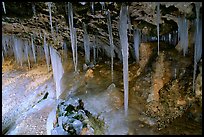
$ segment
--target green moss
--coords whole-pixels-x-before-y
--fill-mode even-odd
[[[93,114],[89,114],[88,116],[89,120],[89,123],[94,130],[94,135],[104,135],[105,123],[102,119],[101,121],[100,119],[93,116],[91,115]]]
[[[74,118],[78,120],[83,121],[84,119],[82,115],[83,114],[78,114],[80,115],[76,115],[72,118]]]
[[[65,108],[66,113],[61,115],[65,116],[69,117],[68,121],[65,123],[63,125],[64,130],[68,132],[71,135],[76,135],[76,130],[74,129],[72,124],[74,121],[76,119],[82,122],[83,126],[83,128],[87,128],[89,124],[94,130],[94,135],[103,135],[104,133],[104,128],[105,124],[103,120],[98,119],[98,117],[94,117],[89,111],[84,109],[82,100],[78,100],[79,104],[77,107],[76,105],[76,107],[70,104]],[[56,112],[57,118],[60,116],[60,111],[59,107],[60,105],[64,105],[64,102],[62,102],[58,105],[57,110],[57,114]],[[77,113],[79,110],[83,110],[88,118],[88,119],[81,114],[77,114]],[[77,115],[72,115],[70,114],[75,114]],[[58,125],[59,127],[58,123],[55,125]]]

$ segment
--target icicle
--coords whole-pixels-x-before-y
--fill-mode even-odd
[[[182,27],[181,19],[182,18],[178,17],[178,42],[180,40],[181,34],[181,25]]]
[[[185,57],[186,52],[187,54],[188,46],[188,22],[185,18],[183,21],[183,34],[182,32],[183,36],[183,54]]]
[[[15,58],[16,58],[16,62],[22,66],[23,64],[23,54],[24,56],[23,51],[23,44],[21,40],[16,38],[12,38],[14,39],[14,45],[13,49]]]
[[[35,5],[36,4],[32,3],[32,8],[34,16],[36,17],[36,14]]]
[[[6,49],[7,46],[6,37],[3,36],[2,39],[2,48],[3,46],[2,52],[4,49],[5,56],[7,53],[7,47]]]
[[[199,20],[199,27],[197,37],[197,45],[196,43],[197,47],[197,48],[196,52],[197,51],[196,55],[197,53],[196,58],[197,63],[201,58],[202,54],[202,20]]]
[[[73,12],[72,5],[69,1],[68,3],[68,19],[69,21],[70,35],[72,48],[73,62],[75,70],[75,73],[77,71],[76,68],[76,54],[75,51],[76,53],[75,47],[76,49],[75,40],[74,34],[75,36],[74,32],[73,23]]]
[[[4,11],[5,15],[6,14],[5,3],[3,1],[2,3]]]
[[[52,21],[52,17],[51,13],[52,11],[51,10],[51,6],[52,2],[48,2],[48,6],[49,10],[50,20],[51,31],[52,37],[53,35],[53,30]]]
[[[125,115],[127,115],[128,107],[128,45],[127,28],[127,12],[128,14],[127,6],[122,5],[121,8],[120,12],[120,16],[119,29],[120,41],[122,48],[123,64],[123,74],[124,90],[124,103]]]
[[[178,17],[178,29],[179,33],[180,43],[181,49],[183,50],[183,54],[185,57],[186,52],[187,54],[188,46],[188,21],[184,18],[182,18]]]
[[[102,7],[102,12],[105,8],[105,2],[100,2],[100,3]]]
[[[33,61],[31,62],[35,62],[35,61],[32,48],[32,43],[30,43],[28,47],[28,54],[30,58],[30,62]]]
[[[93,46],[93,56],[94,60],[93,63],[96,64],[96,40],[94,35]]]
[[[77,72],[77,68],[78,60],[77,47],[77,37],[76,28],[74,28],[73,31],[74,31],[74,35],[75,47],[75,57],[76,55],[75,62],[75,72]]]
[[[12,35],[13,43],[13,50],[16,63],[18,63],[17,49],[16,46],[18,43],[17,44],[17,39],[13,36]]]
[[[56,87],[56,98],[59,99],[59,95],[60,97],[62,91],[61,90],[61,84],[60,82],[62,77],[64,73],[64,71],[61,59],[59,55],[58,55],[56,50],[52,47],[50,45],[50,51],[51,61],[53,73],[55,83]]]
[[[37,62],[36,57],[35,50],[35,46],[33,42],[33,38],[31,34],[31,41],[33,54],[34,59],[35,63]]]
[[[86,64],[90,63],[90,45],[89,38],[86,27],[85,23],[83,23],[84,37],[84,42],[85,56],[85,60]]]
[[[202,21],[203,20],[199,19],[200,13],[200,4],[198,1],[196,4],[196,15],[197,13],[196,18],[196,36],[195,43],[196,49],[195,47],[196,51],[196,61],[197,63],[200,59],[202,54]]]
[[[94,2],[91,2],[91,4],[92,14],[94,14]]]
[[[161,3],[157,2],[157,33],[158,47],[158,56],[159,54],[159,30],[160,16],[160,4]]]
[[[111,69],[112,83],[113,81],[113,56],[114,52],[113,54],[114,50],[114,46],[113,41],[112,30],[111,21],[110,12],[108,9],[107,14],[107,22],[108,26],[109,38],[110,43],[111,57]]]
[[[169,33],[169,44],[171,44],[171,33]]]
[[[4,62],[4,54],[2,49],[2,65]]]
[[[137,30],[134,30],[134,35],[133,33],[134,39],[134,49],[137,62],[139,62],[139,49],[140,41],[140,37],[139,30],[135,29]]]
[[[6,53],[5,58],[7,55],[11,56],[15,55],[14,54],[13,49],[13,44],[14,46],[13,41],[13,40],[11,36],[9,36],[7,40],[8,40],[7,43],[7,54]]]
[[[97,34],[95,39],[96,49],[96,61],[98,58],[98,51],[99,53],[98,49],[99,51],[98,42],[98,36]]]
[[[24,46],[25,46],[25,58],[28,62],[28,67],[30,70],[30,63],[29,56],[28,53],[29,55],[28,50],[28,45],[29,47],[28,42],[26,42]]]
[[[50,69],[49,70],[50,61],[49,48],[47,44],[46,43],[46,38],[44,34],[44,49],[46,61],[48,69],[48,73]]]
[[[200,3],[198,2],[197,1],[195,5],[196,7],[196,26],[195,39],[194,54],[194,65],[193,80],[193,92],[194,92],[196,87],[195,86],[195,80],[196,76],[197,64],[200,59],[202,55],[202,20],[199,19],[200,13]]]
[[[177,31],[173,31],[172,38],[172,45],[174,45],[175,46],[177,42]]]

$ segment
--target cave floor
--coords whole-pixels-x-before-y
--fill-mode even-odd
[[[39,62],[36,66],[36,63],[30,70],[25,66],[21,67],[17,67],[12,59],[6,59],[2,68],[2,125],[4,134],[26,135],[43,135],[50,134],[48,130],[52,128],[53,118],[56,115],[50,115],[55,109],[56,105],[55,98],[55,85],[52,78],[52,73],[47,71],[46,65],[45,61]],[[114,82],[111,82],[110,71],[105,67],[99,66],[94,69],[93,78],[89,79],[84,83],[82,77],[86,74],[82,72],[77,80],[81,83],[76,92],[69,96],[73,98],[80,98],[83,100],[85,108],[91,112],[95,116],[105,121],[105,134],[110,134],[114,135],[121,134],[147,135],[176,134],[180,135],[185,134],[187,135],[192,134],[202,134],[202,126],[199,124],[184,117],[178,118],[166,128],[162,129],[161,131],[157,130],[155,120],[145,115],[144,110],[146,100],[136,94],[131,95],[129,99],[129,104],[128,115],[124,117],[123,104],[123,92],[121,92],[121,85],[120,72],[116,70],[114,74],[115,75]],[[67,73],[63,77],[63,83],[69,82],[73,87],[75,79],[73,81],[69,81],[72,77],[71,73]],[[43,100],[42,99],[48,91],[49,94],[47,98]],[[65,86],[66,92],[70,88]]]

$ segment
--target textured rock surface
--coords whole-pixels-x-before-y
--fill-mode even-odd
[[[70,41],[69,33],[67,9],[67,2],[52,2],[52,22],[54,31],[54,35],[55,41],[52,40],[51,32],[49,20],[49,15],[47,2],[30,2],[24,3],[18,2],[5,2],[6,8],[6,14],[3,13],[2,22],[2,32],[5,34],[15,34],[30,39],[30,34],[34,34],[36,38],[34,43],[38,45],[42,45],[42,37],[45,33],[47,40],[48,38],[48,43],[52,43],[55,48],[60,48],[64,39]],[[74,27],[77,29],[78,43],[83,49],[83,32],[82,23],[84,22],[88,24],[87,29],[91,42],[93,41],[93,36],[98,34],[99,40],[99,45],[102,46],[109,45],[107,23],[106,14],[104,10],[103,11],[101,5],[98,1],[94,3],[94,13],[92,13],[90,3],[88,2],[83,5],[80,3],[73,3],[74,15]],[[157,2],[128,2],[127,5],[129,5],[129,12],[131,23],[131,29],[137,28],[141,30],[144,35],[156,36],[156,18],[157,20],[156,8]],[[186,15],[187,19],[191,20],[195,19],[195,4],[192,2],[161,2],[160,5],[161,18],[160,27],[160,35],[172,32],[173,30],[177,30],[177,21],[178,16]],[[119,16],[121,3],[113,2],[105,2],[105,10],[110,9],[111,21],[112,19],[113,37],[114,44],[116,47],[115,51],[117,54],[117,48],[120,48],[118,29]],[[133,39],[131,33],[129,33],[129,37],[130,47],[132,44]],[[32,9],[34,4],[35,10],[35,15]]]

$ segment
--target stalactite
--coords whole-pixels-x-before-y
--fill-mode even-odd
[[[24,56],[23,49],[23,44],[21,40],[17,38],[13,37],[14,43],[13,47],[14,55],[16,59],[16,62],[22,66],[23,64],[23,58],[24,60],[23,54]]]
[[[52,9],[51,11],[52,2],[48,2],[49,13],[50,17],[50,20],[51,32],[53,38],[54,32],[53,32],[52,19],[52,14],[51,16]]]
[[[50,60],[49,47],[46,42],[46,38],[44,34],[44,49],[46,61],[48,70],[49,73],[50,68],[49,70]]]
[[[107,14],[107,21],[109,36],[110,45],[111,57],[111,75],[112,81],[113,83],[113,77],[114,79],[113,74],[113,56],[114,52],[113,54],[114,50],[114,46],[113,41],[112,30],[111,21],[110,12],[108,9]]]
[[[2,52],[4,52],[5,55],[7,55],[7,47],[6,36],[2,36],[2,49],[3,47]]]
[[[128,14],[127,6],[122,5],[120,12],[120,16],[119,29],[120,40],[122,48],[123,64],[123,74],[124,90],[124,103],[125,115],[127,115],[128,107],[128,45],[127,28],[127,12]]]
[[[4,62],[4,54],[2,49],[2,65]]]
[[[5,15],[6,14],[5,3],[3,1],[2,3],[4,11]]]
[[[77,37],[76,28],[74,28],[73,31],[74,31],[74,35],[75,47],[75,58],[76,56],[75,61],[75,72],[77,72],[78,60],[78,54],[77,49],[78,51],[77,46]]]
[[[35,17],[36,17],[36,12],[35,5],[36,4],[32,3],[32,10]]]
[[[139,52],[140,38],[140,34],[139,30],[135,29],[133,34],[134,40],[134,49],[137,62],[139,62]]]
[[[52,47],[50,47],[50,51],[51,61],[53,73],[55,83],[56,87],[56,98],[59,99],[59,95],[60,97],[62,91],[61,88],[61,79],[64,73],[64,71],[60,55],[58,55],[57,51]]]
[[[28,42],[25,42],[24,49],[25,47],[25,59],[26,59],[28,63],[28,67],[30,70],[31,65],[30,64],[29,51],[28,47],[29,48]]]
[[[105,2],[100,2],[100,3],[102,7],[102,12],[105,8]]]
[[[194,64],[193,79],[193,92],[194,92],[196,87],[195,84],[196,72],[197,68],[197,64],[201,57],[202,53],[202,20],[199,19],[200,13],[199,15],[200,11],[200,3],[198,2],[195,4],[196,8],[196,30],[194,36],[195,34],[195,38],[194,53]]]
[[[96,64],[96,39],[94,35],[94,37],[93,40],[94,38],[93,43],[93,59],[94,59],[93,63]]]
[[[91,2],[91,6],[92,14],[94,14],[95,13],[94,8],[94,2]]]
[[[84,40],[84,44],[85,56],[85,60],[86,64],[89,64],[90,62],[90,44],[89,37],[87,32],[86,25],[87,24],[83,23],[84,37],[83,35]]]
[[[98,60],[99,54],[98,55],[99,50],[98,41],[98,35],[96,35],[95,39],[96,51],[96,60]]]
[[[180,42],[181,49],[183,50],[183,53],[184,57],[187,52],[188,50],[188,39],[187,41],[188,37],[188,23],[187,19],[186,19],[183,17],[179,18],[181,17],[178,17],[178,31]]]
[[[35,52],[35,46],[33,42],[33,36],[31,34],[31,41],[33,54],[34,59],[35,63],[37,62],[36,57],[36,53],[35,55],[36,50]]]
[[[76,71],[76,64],[77,66],[76,61],[76,56],[77,52],[76,54],[76,48],[75,50],[76,46],[75,43],[76,45],[75,39],[76,39],[74,35],[76,34],[74,34],[73,19],[73,12],[72,5],[69,1],[68,4],[68,15],[69,25],[70,31],[71,45],[72,48],[73,62],[75,70],[76,73],[77,69]]]

